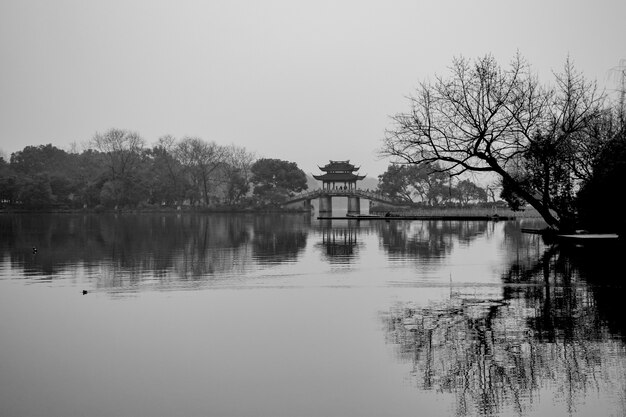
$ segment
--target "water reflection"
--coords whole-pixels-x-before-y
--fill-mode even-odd
[[[358,237],[360,230],[361,222],[354,220],[350,220],[339,222],[335,221],[335,225],[331,220],[320,220],[319,227],[322,236],[321,241],[317,244],[323,252],[326,259],[330,262],[338,262],[343,263],[348,262],[356,256],[358,256],[358,248],[360,244]]]
[[[264,216],[255,216],[253,222],[254,237],[252,242],[253,244],[254,258],[261,264],[271,264],[297,260],[296,259],[306,246],[310,216],[280,215],[268,215]]]
[[[455,415],[472,415],[527,414],[545,393],[554,397],[567,414],[575,413],[589,400],[599,397],[602,408],[597,410],[597,415],[621,415],[624,411],[623,396],[626,391],[626,362],[624,358],[624,320],[617,310],[625,293],[623,284],[604,274],[603,270],[616,270],[619,258],[604,249],[600,252],[580,251],[573,253],[571,248],[553,246],[544,249],[536,239],[523,239],[516,229],[504,239],[517,241],[516,249],[510,255],[515,259],[502,274],[503,286],[501,295],[476,296],[476,291],[452,289],[448,299],[423,305],[411,302],[399,303],[382,315],[388,342],[396,346],[398,359],[411,365],[411,374],[420,389],[455,394]],[[592,266],[602,264],[600,270]]]
[[[348,220],[320,222],[303,215],[254,215],[127,214],[121,215],[0,215],[0,283],[3,287],[3,337],[2,363],[16,364],[2,386],[11,386],[13,375],[30,375],[3,399],[32,391],[45,392],[58,381],[65,381],[69,368],[55,365],[72,363],[80,352],[84,353],[72,383],[57,390],[64,403],[72,404],[85,379],[95,374],[93,399],[114,385],[123,393],[101,401],[96,415],[136,415],[106,408],[124,398],[139,409],[146,404],[133,398],[161,398],[181,415],[216,414],[259,415],[298,414],[302,404],[309,404],[312,415],[328,415],[337,410],[354,410],[339,415],[409,415],[411,410],[441,409],[428,402],[452,399],[453,415],[532,415],[556,402],[557,414],[589,415],[594,405],[598,415],[624,415],[626,384],[625,322],[621,310],[625,293],[620,273],[624,248],[547,246],[537,236],[521,234],[519,223],[440,221],[393,222]],[[207,386],[229,387],[212,391],[213,397],[198,409],[184,407],[205,397]],[[191,394],[172,401],[162,393],[173,385]],[[108,380],[103,376],[120,360],[125,361]],[[152,290],[199,289],[211,290],[160,293]],[[88,297],[81,296],[78,285],[91,285]],[[133,297],[119,298],[143,291],[140,306]],[[42,279],[51,285],[22,285],[19,279],[28,284]],[[134,383],[122,383],[137,375],[146,377]],[[152,380],[159,380],[164,384],[150,390]],[[283,397],[293,402],[286,413]],[[39,370],[46,365],[54,368],[45,374]],[[272,404],[267,398],[281,398],[280,404]],[[109,361],[92,361],[98,354]],[[25,346],[34,353],[22,356]]]
[[[402,221],[390,222],[381,224],[380,231],[383,245],[386,251],[391,255],[403,257],[441,259],[451,252],[456,241],[467,244],[477,237],[486,233],[493,224],[483,221],[452,221],[435,220],[418,222]]]
[[[49,280],[57,276],[65,276],[78,266],[84,268],[86,275],[98,278],[98,286],[105,288],[136,288],[142,281],[149,280],[158,288],[189,286],[214,278],[244,273],[255,265],[272,264],[295,260],[306,244],[308,232],[307,217],[276,215],[255,216],[219,214],[203,215],[188,215],[172,214],[158,215],[117,214],[113,215],[30,215],[0,216],[0,228],[3,238],[0,244],[0,255],[26,276]],[[37,253],[33,254],[32,247],[37,247]]]

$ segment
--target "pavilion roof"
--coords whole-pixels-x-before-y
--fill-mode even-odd
[[[347,182],[361,180],[365,178],[365,176],[362,176],[351,173],[345,172],[331,172],[320,175],[312,175],[317,180],[332,182]]]
[[[357,171],[361,168],[355,167],[352,163],[351,165],[349,160],[341,161],[336,161],[330,160],[328,164],[323,167],[317,167],[321,170],[327,172],[339,171],[342,172],[350,172]]]

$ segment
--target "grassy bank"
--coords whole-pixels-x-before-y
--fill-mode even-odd
[[[528,208],[523,211],[514,211],[508,208],[494,207],[490,208],[486,207],[435,207],[413,208],[396,208],[376,207],[371,208],[370,213],[373,214],[383,215],[389,211],[392,215],[407,216],[426,216],[441,217],[482,216],[486,217],[496,215],[502,217],[529,218],[533,218],[542,219],[536,210],[532,208]]]

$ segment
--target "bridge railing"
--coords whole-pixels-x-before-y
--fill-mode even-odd
[[[320,194],[319,189],[315,190],[302,193],[295,195],[289,199],[286,203],[287,203],[304,199],[311,197],[311,198],[318,197]]]

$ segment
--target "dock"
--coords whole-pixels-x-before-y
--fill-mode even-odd
[[[579,244],[585,244],[608,243],[621,241],[619,234],[615,233],[580,233],[560,234],[543,229],[539,229],[521,228],[522,233],[542,235],[550,236],[553,240],[555,239],[564,243]]]
[[[608,241],[620,239],[618,234],[558,234],[557,237],[564,240],[575,242],[579,242],[581,243],[591,241]]]
[[[545,229],[537,229],[525,228],[521,228],[521,232],[523,233],[532,234],[542,235],[547,232],[546,231]]]

